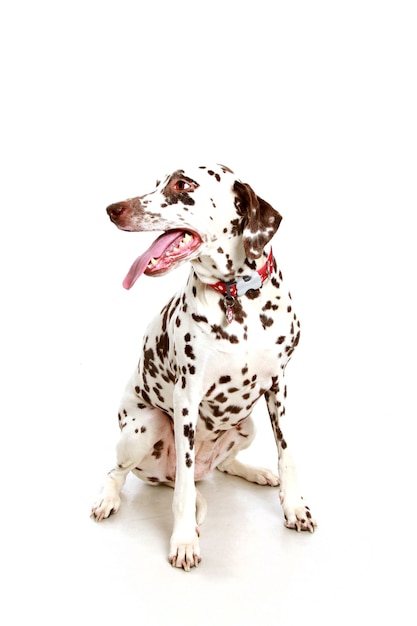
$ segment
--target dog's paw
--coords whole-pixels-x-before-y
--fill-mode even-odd
[[[170,548],[169,560],[172,566],[177,568],[181,568],[188,572],[190,571],[192,567],[198,567],[201,560],[198,536],[199,534],[197,529],[195,535],[191,541],[187,542],[177,538],[174,534],[171,539]]]
[[[250,482],[262,485],[267,485],[275,487],[280,485],[280,480],[278,476],[271,471],[265,468],[250,465],[243,463],[238,460],[234,460],[230,462],[223,462],[216,468],[224,473],[241,477]]]
[[[310,531],[312,534],[317,526],[317,523],[311,515],[309,508],[310,507],[302,506],[294,509],[289,513],[285,513],[285,526],[288,528],[297,530],[297,532],[304,531]]]
[[[284,512],[285,522],[285,526],[290,529],[295,529],[297,532],[306,531],[313,533],[318,524],[313,517],[308,506],[306,506],[302,500],[296,505],[288,505],[285,501],[281,494],[281,500]]]
[[[276,487],[280,485],[280,480],[278,476],[271,471],[267,469],[258,467],[253,467],[253,473],[252,482],[256,483],[260,485],[267,485],[271,486]]]
[[[106,496],[98,499],[93,506],[90,516],[97,521],[100,521],[107,518],[111,515],[116,513],[120,506],[121,501],[119,496]]]

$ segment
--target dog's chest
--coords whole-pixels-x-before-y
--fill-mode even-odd
[[[221,299],[215,294],[209,294],[210,301],[195,298],[193,292],[185,291],[173,297],[151,324],[144,341],[143,354],[138,371],[140,394],[144,401],[163,410],[173,416],[173,395],[175,386],[185,393],[200,393],[200,417],[207,420],[206,427],[235,424],[249,415],[255,402],[274,382],[298,341],[299,333],[299,324],[292,308],[290,297],[272,286],[262,294],[263,298],[243,299],[237,310],[240,317],[230,324],[226,321]]]
[[[233,427],[250,415],[255,404],[262,395],[272,386],[277,363],[272,354],[264,354],[263,363],[252,357],[247,358],[240,362],[229,355],[225,355],[207,371],[207,380],[212,382],[203,397],[199,409],[199,415],[207,430],[226,429]],[[254,367],[256,362],[259,367]]]

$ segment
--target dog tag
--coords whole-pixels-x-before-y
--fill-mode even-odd
[[[225,312],[226,317],[228,324],[232,323],[235,318],[234,310],[235,302],[235,298],[232,296],[227,296],[224,298]]]
[[[237,295],[240,296],[244,295],[250,290],[258,290],[262,285],[262,280],[260,275],[257,271],[250,276],[244,276],[236,281],[236,285]]]
[[[229,324],[233,322],[234,318],[235,318],[233,308],[232,306],[228,306],[226,310],[226,318]]]

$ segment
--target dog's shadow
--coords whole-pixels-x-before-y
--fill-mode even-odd
[[[197,486],[207,502],[207,510],[206,519],[200,527],[201,536],[200,540],[205,558],[215,551],[218,559],[218,543],[220,539],[227,548],[222,551],[222,558],[228,559],[230,555],[242,549],[242,536],[251,537],[265,531],[265,524],[270,530],[282,528],[282,512],[279,502],[278,489],[249,483],[243,479],[214,471],[209,477],[199,482]],[[129,475],[122,493],[120,510],[106,522],[124,538],[135,544],[140,553],[153,551],[166,556],[173,523],[172,505],[174,490],[166,485],[148,485]]]

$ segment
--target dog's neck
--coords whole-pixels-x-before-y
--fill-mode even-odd
[[[232,261],[228,254],[224,254],[220,247],[216,254],[205,257],[202,255],[192,262],[195,273],[201,282],[209,286],[214,288],[221,293],[229,293],[228,285],[239,285],[239,289],[233,288],[232,296],[243,295],[247,290],[260,288],[263,283],[274,271],[274,260],[271,247],[269,251],[264,250],[260,258],[255,260],[249,259],[242,254],[240,262]]]
[[[224,310],[226,320],[229,324],[239,317],[239,311],[241,311],[241,306],[239,302],[240,297],[256,293],[275,271],[275,262],[271,248],[268,254],[264,251],[260,258],[255,261],[244,260],[243,264],[237,267],[237,272],[231,276],[229,272],[218,281],[219,276],[213,274],[213,265],[210,271],[201,258],[193,262],[194,268],[194,280],[201,282],[207,287],[209,291],[217,292],[221,295],[220,302]]]
[[[245,295],[249,291],[260,289],[265,281],[274,273],[274,259],[272,250],[272,246],[263,266],[257,269],[256,271],[246,275],[237,277],[236,279],[228,282],[220,281],[209,285],[211,288],[228,298],[234,298]]]

